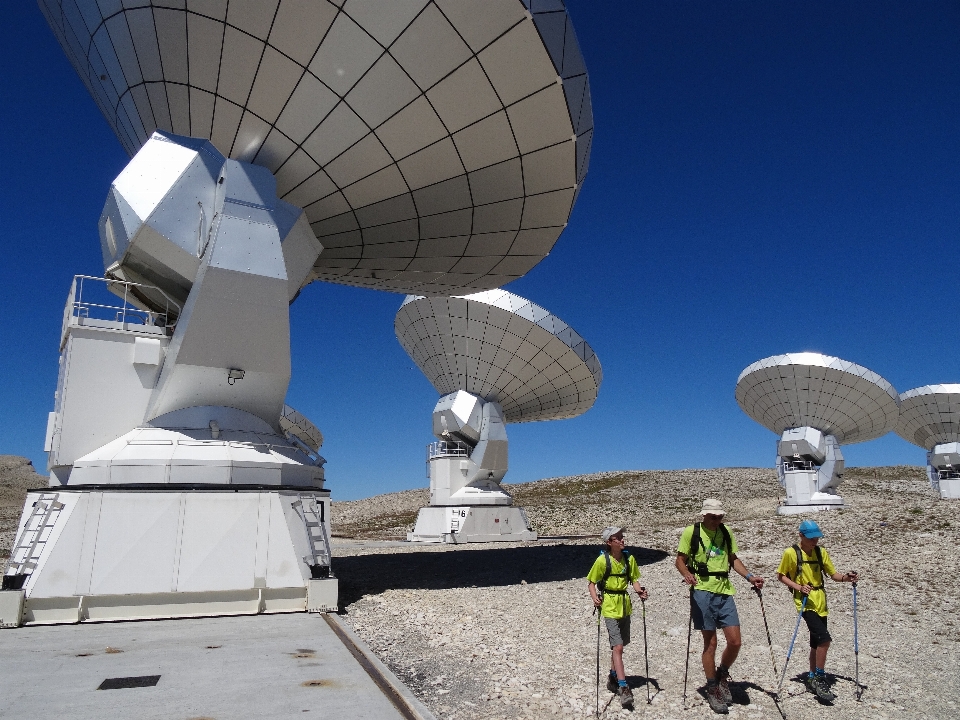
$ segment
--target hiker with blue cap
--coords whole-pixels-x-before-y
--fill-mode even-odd
[[[825,575],[837,582],[858,582],[857,572],[838,573],[826,549],[818,546],[823,533],[817,523],[809,519],[801,522],[799,529],[799,543],[785,550],[776,572],[780,582],[792,590],[797,610],[801,612],[810,632],[809,672],[805,680],[806,687],[822,701],[831,702],[837,697],[830,689],[825,672],[826,655],[832,640],[827,628],[827,602],[823,579]]]

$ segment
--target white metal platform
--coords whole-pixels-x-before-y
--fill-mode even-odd
[[[323,616],[302,614],[93,624],[53,627],[28,627],[4,631],[0,665],[0,717],[33,718],[179,720],[186,718],[219,718],[377,720],[433,720],[434,716],[373,656],[369,649],[335,618],[330,620],[353,641],[346,645]],[[156,685],[97,690],[106,679],[156,678]],[[386,684],[386,693],[373,677]],[[373,676],[363,667],[373,667]]]

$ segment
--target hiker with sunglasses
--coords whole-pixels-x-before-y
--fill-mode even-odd
[[[589,591],[595,608],[599,610],[607,629],[611,651],[611,666],[607,683],[608,691],[618,694],[622,708],[633,708],[633,694],[627,683],[623,661],[623,649],[630,641],[630,627],[632,604],[628,591],[630,584],[642,600],[649,598],[646,589],[639,585],[640,571],[635,558],[625,548],[624,527],[607,527],[601,532],[605,547],[592,566],[587,576]]]
[[[857,572],[838,573],[826,549],[820,547],[818,543],[823,534],[817,523],[812,520],[803,520],[799,527],[799,543],[785,550],[776,572],[779,581],[792,590],[796,607],[802,614],[810,633],[809,672],[805,679],[806,687],[822,701],[832,702],[836,697],[829,687],[824,669],[828,650],[832,639],[827,629],[827,603],[823,577],[828,576],[836,582],[858,582]],[[807,600],[804,607],[803,600],[805,595]]]
[[[734,600],[735,589],[729,577],[730,571],[735,571],[758,589],[763,587],[764,579],[748,571],[737,555],[738,547],[733,534],[722,522],[725,512],[722,503],[716,499],[706,499],[701,509],[702,521],[685,528],[681,534],[675,566],[691,587],[690,608],[693,627],[702,632],[704,644],[702,662],[707,681],[706,698],[713,711],[725,715],[733,698],[729,686],[730,668],[737,658],[742,643],[739,618]],[[723,630],[726,643],[719,666],[716,663],[717,629]]]

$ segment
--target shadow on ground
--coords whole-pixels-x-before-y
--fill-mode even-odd
[[[590,566],[599,554],[598,545],[524,545],[519,547],[474,549],[442,552],[430,551],[363,555],[335,558],[334,570],[340,581],[340,600],[342,608],[369,594],[378,594],[390,589],[447,589],[465,587],[494,587],[529,583],[552,582],[585,578]],[[657,562],[668,556],[663,551],[645,548],[630,548],[640,566]]]

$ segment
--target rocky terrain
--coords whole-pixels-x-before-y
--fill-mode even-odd
[[[642,607],[635,602],[633,641],[624,654],[637,705],[629,714],[601,687],[602,717],[712,717],[700,693],[703,672],[698,668],[697,638],[693,637],[686,708],[682,701],[688,614],[685,591],[672,564],[681,527],[693,522],[704,496],[723,499],[746,566],[771,580],[763,595],[777,669],[781,669],[797,616],[789,595],[773,578],[782,550],[795,541],[798,519],[774,515],[782,491],[771,469],[735,468],[712,470],[621,472],[559,478],[508,487],[543,539],[537,542],[441,546],[400,543],[428,496],[423,489],[334,504],[335,564],[344,616],[379,655],[442,720],[594,717],[597,628],[583,579],[599,548],[595,536],[605,524],[622,524],[651,594],[646,609],[651,705],[646,704]],[[927,484],[922,467],[850,468],[841,489],[849,508],[816,516],[839,570],[858,569],[861,702],[856,702],[851,586],[827,581],[833,641],[827,665],[838,697],[833,710],[822,706],[800,685],[799,674],[807,664],[807,632],[801,627],[778,709],[774,701],[775,678],[758,598],[737,578],[744,647],[733,669],[734,718],[822,718],[957,718],[960,708],[960,503],[940,501]],[[25,489],[46,484],[25,459],[0,456],[0,558],[8,554]],[[609,658],[604,631],[601,635],[601,673]]]
[[[38,474],[30,461],[22,457],[7,455],[0,455],[0,560],[5,561],[9,556],[23,506],[27,490],[46,486],[49,478]]]
[[[597,630],[583,579],[599,547],[596,539],[550,539],[535,543],[421,547],[382,541],[404,537],[426,492],[410,491],[334,505],[335,534],[356,540],[337,539],[335,569],[341,580],[343,611],[356,630],[442,720],[529,718],[586,718],[594,716]],[[856,702],[851,585],[827,582],[833,640],[827,665],[838,697],[833,710],[821,706],[799,683],[807,662],[807,633],[802,625],[779,706],[788,718],[957,718],[960,714],[960,523],[957,503],[940,501],[928,485],[921,467],[849,468],[842,489],[849,509],[816,515],[838,569],[858,569],[859,658],[862,702]],[[637,704],[629,714],[601,687],[602,717],[712,717],[698,690],[703,683],[694,636],[686,710],[682,702],[688,615],[687,595],[672,564],[681,527],[693,521],[703,497],[722,497],[747,567],[771,580],[763,596],[777,668],[781,670],[797,616],[790,598],[773,574],[784,548],[795,541],[798,519],[774,515],[782,491],[772,470],[739,468],[715,470],[623,472],[545,480],[509,488],[542,536],[595,535],[604,524],[626,524],[628,544],[641,562],[642,582],[652,594],[646,608],[652,704],[646,705],[641,606],[635,602],[632,643],[624,653]],[[744,647],[733,669],[735,701],[731,717],[780,718],[774,695],[776,683],[758,598],[737,578]],[[601,673],[609,657],[604,630],[601,636]]]

